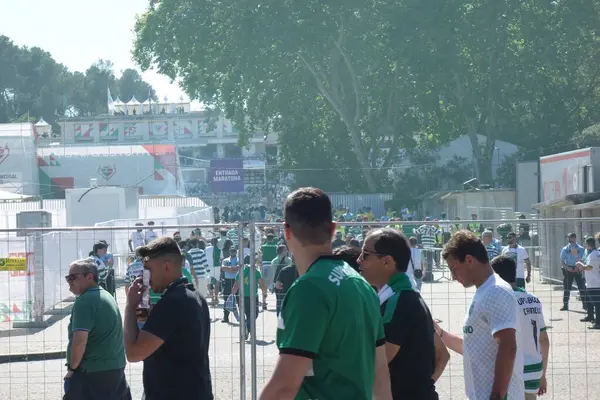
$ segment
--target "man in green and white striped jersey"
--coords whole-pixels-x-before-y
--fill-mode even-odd
[[[229,229],[226,234],[226,237],[233,242],[234,247],[239,247],[239,237],[238,230],[236,226],[234,226]]]
[[[209,276],[208,260],[205,251],[205,242],[197,238],[192,238],[188,240],[188,246],[189,248],[188,253],[191,257],[192,261],[191,265],[195,276],[195,284],[196,288],[203,297],[206,298],[208,291],[208,287],[207,276]]]
[[[425,255],[426,265],[426,271],[432,271],[434,258],[435,254],[435,246],[436,236],[440,230],[433,224],[423,224],[414,230],[414,234],[416,234],[420,240],[423,250],[423,254]],[[431,221],[431,217],[426,217],[425,221]]]
[[[490,264],[496,273],[513,287],[517,299],[520,330],[519,344],[522,349],[524,368],[523,374],[525,391],[525,400],[535,400],[537,396],[545,394],[547,389],[546,374],[550,346],[542,309],[542,305],[538,297],[517,286],[516,279],[516,272],[517,268],[515,260],[506,256],[498,256],[492,260]]]

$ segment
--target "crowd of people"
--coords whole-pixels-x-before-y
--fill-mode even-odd
[[[453,223],[443,219],[419,226],[390,218],[388,226],[370,227],[368,217],[360,228],[336,226],[329,196],[317,188],[302,188],[288,195],[280,218],[284,223],[258,231],[260,243],[252,263],[248,228],[240,238],[238,228],[222,229],[209,236],[197,228],[186,240],[177,232],[171,237],[146,236],[152,227],[138,226],[129,243],[135,253],[127,272],[127,300],[123,322],[102,266],[110,264],[106,241],[96,243],[90,259],[72,262],[66,279],[76,298],[69,326],[65,399],[131,399],[124,372],[125,362],[144,362],[143,381],[146,400],[186,398],[213,399],[209,358],[210,324],[209,309],[243,290],[247,340],[259,306],[266,308],[269,292],[276,295],[278,361],[260,396],[261,400],[302,399],[439,399],[435,384],[444,373],[452,351],[463,356],[465,388],[467,399],[533,399],[547,391],[546,372],[550,348],[541,301],[524,288],[531,279],[531,264],[520,240],[526,239],[523,231],[506,233],[506,247],[491,231],[476,225],[449,228]],[[477,288],[466,315],[462,334],[451,333],[439,327],[419,291],[426,263],[419,260],[418,251],[435,245],[434,237],[441,234],[443,247],[440,255],[454,278],[464,286]],[[584,249],[572,234],[561,254],[567,278],[578,284],[588,315],[584,321],[597,321],[600,304],[600,259],[595,238],[586,238]],[[259,298],[260,289],[263,301],[250,311],[250,293]],[[224,307],[221,322],[230,324],[230,308]]]

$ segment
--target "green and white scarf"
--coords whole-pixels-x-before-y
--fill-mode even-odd
[[[394,314],[399,296],[402,291],[414,291],[409,278],[405,273],[399,272],[392,276],[386,285],[381,288],[378,293],[381,306],[387,301],[383,317],[384,324],[390,322]]]

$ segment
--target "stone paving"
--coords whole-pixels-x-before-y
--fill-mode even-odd
[[[548,377],[549,392],[542,398],[556,400],[600,399],[600,332],[587,330],[585,324],[578,321],[584,316],[580,303],[572,299],[570,312],[558,312],[562,304],[562,292],[551,286],[535,282],[532,286],[533,292],[540,297],[544,305],[546,322],[550,327],[551,350]],[[0,364],[0,400],[23,400],[60,399],[62,395],[62,378],[65,374],[64,359]],[[213,377],[213,389],[217,400],[240,399],[240,343],[238,326],[221,323],[222,309],[212,308],[213,323],[211,346],[211,366]],[[423,284],[423,294],[435,318],[439,319],[443,328],[455,333],[461,332],[463,317],[474,290],[465,290],[457,282]],[[24,353],[49,353],[66,349],[68,316],[43,331],[27,335],[0,337],[0,351],[1,355]],[[260,313],[257,323],[256,369],[257,373],[257,388],[259,392],[272,372],[277,356],[275,343],[276,319],[274,308],[274,297],[270,296],[269,311]],[[464,399],[464,382],[462,376],[462,357],[452,352],[451,362],[437,385],[440,399]],[[141,374],[142,364],[131,364],[126,368],[134,399],[140,399],[142,391]],[[251,400],[251,353],[251,345],[245,343],[245,364],[246,398]],[[121,288],[118,299],[120,305],[124,305],[124,293]]]

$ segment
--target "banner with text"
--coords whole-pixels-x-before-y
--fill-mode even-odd
[[[227,193],[244,192],[243,159],[215,159],[210,161],[211,179],[211,188],[213,193]]]

